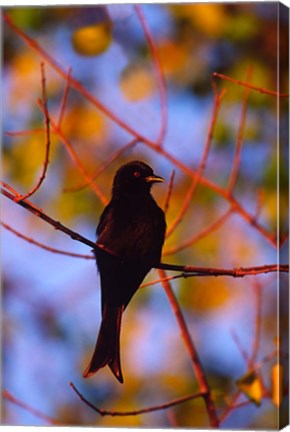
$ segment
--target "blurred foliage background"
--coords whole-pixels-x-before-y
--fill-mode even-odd
[[[198,390],[198,385],[171,308],[160,284],[139,290],[124,316],[122,334],[122,360],[125,383],[121,386],[106,367],[87,381],[81,375],[91,355],[100,322],[99,281],[94,261],[57,255],[38,248],[2,229],[3,387],[21,400],[67,425],[158,427],[209,427],[209,421],[202,400],[188,402],[165,411],[129,417],[100,417],[81,402],[67,383],[71,380],[87,398],[102,408],[127,411],[161,403]],[[213,107],[212,72],[218,72],[245,82],[248,67],[252,66],[252,84],[275,91],[279,82],[281,92],[288,92],[288,17],[284,8],[277,3],[239,3],[142,5],[146,22],[152,33],[166,82],[168,122],[163,148],[192,169],[198,167],[207,135]],[[154,65],[143,30],[132,4],[93,7],[11,7],[4,10],[19,28],[28,34],[68,73],[82,84],[95,97],[135,130],[155,141],[160,129],[160,97]],[[173,286],[204,367],[219,413],[225,409],[227,400],[238,390],[235,382],[247,372],[247,365],[233,337],[234,332],[244,350],[251,353],[257,315],[255,284],[262,286],[262,316],[257,363],[275,350],[277,334],[277,277],[271,274],[240,279],[226,278],[194,278],[174,281]],[[278,115],[277,98],[252,91],[249,97],[241,161],[235,195],[252,215],[259,208],[259,222],[274,234],[280,210],[280,231],[286,233],[288,216],[287,192],[288,188],[288,100],[280,98]],[[18,36],[12,28],[5,23],[3,34],[3,102],[2,169],[4,180],[23,194],[33,186],[40,175],[45,149],[42,113],[36,103],[41,94],[40,56]],[[211,189],[199,185],[182,221],[164,245],[164,262],[226,268],[272,264],[279,262],[279,253],[262,235],[237,214],[232,214],[225,223],[188,247],[173,254],[169,251],[205,229],[226,211],[228,203]],[[55,219],[93,240],[96,226],[104,205],[90,187],[75,190],[84,181],[59,136],[52,131],[50,161],[45,182],[31,200]],[[61,127],[62,133],[70,143],[89,173],[93,173],[133,137],[92,105],[78,92],[70,87]],[[215,78],[216,86],[227,89],[220,111],[204,176],[224,188],[231,171],[238,131],[244,88]],[[176,169],[173,191],[167,216],[168,227],[175,220],[191,182],[189,178],[165,157],[141,143],[126,151],[97,178],[96,183],[105,197],[109,200],[112,178],[119,165],[138,158],[150,164],[168,183],[172,169]],[[78,253],[90,254],[87,248],[56,231],[18,206],[4,198],[2,202],[2,219],[24,234],[53,247]],[[225,428],[277,428],[279,410],[268,392],[258,406],[252,402],[232,411],[221,426]],[[66,81],[45,61],[48,106],[51,117],[57,121]],[[17,425],[43,425],[45,421],[3,399],[3,423]],[[281,323],[287,324],[286,277],[280,277]],[[271,390],[273,359],[259,369],[265,386]],[[168,187],[161,185],[153,189],[154,198],[164,207]],[[285,398],[280,409],[280,422],[285,418],[288,404]],[[277,20],[280,6],[280,41],[278,58]],[[281,263],[287,260],[287,243],[280,252]],[[156,280],[158,273],[153,269],[145,282]],[[33,131],[15,137],[6,132]],[[279,191],[277,187],[277,165],[280,158]],[[239,402],[248,401],[247,396],[241,395]],[[281,145],[278,153],[277,136]]]

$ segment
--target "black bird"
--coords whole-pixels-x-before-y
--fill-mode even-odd
[[[105,208],[101,216],[97,231],[98,238],[97,247],[94,251],[100,275],[101,287],[102,320],[94,352],[90,364],[84,372],[82,377],[89,377],[107,364],[119,382],[123,384],[123,379],[120,361],[120,331],[122,315],[129,302],[150,269],[160,262],[166,227],[164,213],[161,208],[157,205],[150,192],[152,184],[158,182],[164,182],[163,178],[155,175],[151,167],[140,161],[133,161],[120,167],[114,178],[111,201]]]

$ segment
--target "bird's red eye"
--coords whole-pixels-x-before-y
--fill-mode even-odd
[[[139,171],[135,171],[134,173],[134,177],[138,178],[139,176],[140,178],[140,174],[141,175]]]

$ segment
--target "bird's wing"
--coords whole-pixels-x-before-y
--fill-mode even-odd
[[[102,213],[100,219],[96,232],[97,236],[100,236],[105,229],[106,227],[106,225],[108,225],[112,216],[111,207],[111,203],[109,203],[105,208]]]
[[[101,216],[97,231],[98,237],[97,244],[104,250],[115,256],[119,257],[123,260],[137,262],[140,260],[151,268],[153,264],[159,261],[166,227],[163,211],[159,208],[153,199],[150,197],[140,203],[131,202],[123,203],[111,201],[109,205],[105,208]]]

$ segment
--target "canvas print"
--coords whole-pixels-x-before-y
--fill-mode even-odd
[[[2,178],[1,187],[2,293],[1,360],[2,401],[1,424],[19,426],[70,426],[211,429],[277,430],[288,424],[288,268],[289,13],[287,7],[280,2],[210,3],[189,3],[85,5],[79,6],[18,6],[2,8]]]

